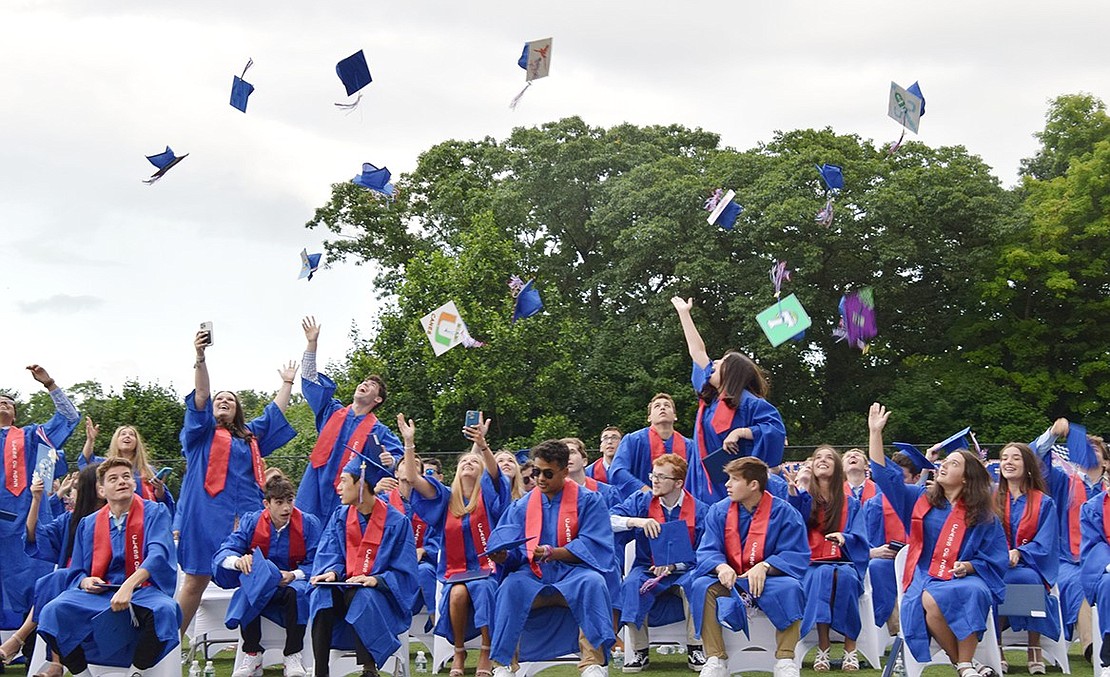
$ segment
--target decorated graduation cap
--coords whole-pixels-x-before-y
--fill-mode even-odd
[[[244,113],[246,113],[249,96],[254,92],[254,86],[244,80],[246,72],[253,64],[253,59],[249,59],[240,76],[233,76],[233,82],[230,100],[230,105]]]
[[[893,442],[892,445],[905,455],[917,467],[919,472],[928,469],[935,469],[936,465],[927,459],[927,457],[912,444],[901,442]]]
[[[824,206],[815,217],[816,222],[827,227],[833,223],[833,210],[834,192],[844,188],[844,180],[841,166],[826,163],[816,167],[825,185],[825,192],[826,202]]]
[[[394,193],[394,185],[390,183],[391,173],[387,167],[383,167],[379,168],[375,165],[371,163],[364,163],[362,169],[362,173],[351,180],[355,184],[376,192],[392,200]]]
[[[150,156],[146,156],[146,159],[158,169],[150,178],[142,181],[148,185],[151,185],[159,180],[171,169],[189,155],[176,156],[168,145],[164,152]]]
[[[1069,462],[1085,469],[1099,467],[1101,460],[1087,438],[1087,429],[1083,426],[1069,421],[1069,430],[1066,441]]]
[[[552,43],[552,37],[525,43],[523,51],[517,63],[519,67],[526,71],[526,86],[510,101],[510,108],[515,109],[519,102],[534,80],[548,76],[549,72]]]
[[[744,209],[734,201],[736,191],[730,190],[726,192],[718,187],[705,203],[704,208],[712,213],[707,217],[707,222],[712,225],[717,225],[726,230],[732,230],[737,219]]]
[[[226,626],[232,629],[249,623],[260,616],[263,610],[271,600],[281,578],[281,573],[277,566],[265,557],[260,548],[256,546],[253,551],[251,572],[239,574],[239,588],[232,597],[226,613]]]
[[[948,453],[952,453],[960,449],[971,449],[967,437],[971,427],[967,427],[947,438],[936,446],[943,449]]]
[[[440,356],[452,348],[460,344],[467,348],[480,348],[486,344],[476,340],[471,337],[464,321],[453,300],[447,302],[421,318],[420,324],[426,335],[436,356]]]
[[[840,320],[839,326],[832,332],[838,341],[845,340],[849,345],[866,353],[868,348],[867,340],[877,335],[877,325],[875,313],[873,291],[871,287],[867,287],[842,296],[839,304]]]
[[[544,307],[538,291],[534,287],[534,280],[530,280],[526,283],[519,277],[515,275],[510,278],[508,285],[515,300],[512,322],[531,317],[539,313]]]
[[[314,273],[319,269],[322,253],[310,254],[303,248],[300,254],[301,262],[301,269],[298,279],[306,279],[311,280]]]
[[[784,281],[790,281],[790,272],[785,261],[775,261],[770,271],[770,278],[774,288],[775,304],[756,315],[757,322],[773,346],[777,347],[787,340],[801,341],[804,337],[805,331],[811,324],[811,320],[801,303],[793,293],[783,299],[781,295],[781,287]]]
[[[347,450],[351,452],[351,456],[343,469],[343,473],[349,474],[359,479],[363,483],[359,488],[359,502],[363,499],[365,487],[370,486],[371,490],[382,478],[391,478],[396,476],[389,469],[383,466],[377,461],[365,455],[348,445],[344,445]],[[376,434],[372,436],[375,445],[380,450],[384,450]]]
[[[888,105],[888,116],[902,124],[903,129],[900,138],[888,147],[888,154],[892,154],[898,150],[903,143],[906,129],[918,134],[920,119],[925,113],[925,101],[919,85],[916,81],[908,88],[904,89],[892,81]]]
[[[345,88],[347,97],[351,97],[371,83],[372,79],[363,50],[359,51],[338,62],[336,66],[336,72]],[[352,102],[335,104],[338,108],[350,110],[356,107],[362,98],[360,93],[358,98]]]

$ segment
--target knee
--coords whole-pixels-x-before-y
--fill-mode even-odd
[[[458,584],[451,587],[449,594],[449,602],[452,607],[468,604],[470,599],[469,592],[466,586],[461,584]]]
[[[927,614],[936,614],[940,612],[939,607],[932,595],[927,592],[923,592],[921,598],[922,607]]]

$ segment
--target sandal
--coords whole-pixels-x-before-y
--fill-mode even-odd
[[[981,677],[997,677],[997,674],[993,667],[984,664],[973,658],[972,663],[973,667]]]
[[[818,649],[813,664],[813,670],[820,672],[825,672],[830,670],[831,666],[829,649]]]
[[[979,673],[973,663],[967,662],[964,662],[954,665],[959,677],[978,677]]]
[[[463,677],[465,669],[465,662],[467,654],[467,650],[464,648],[454,648],[454,654],[457,658],[460,654],[463,658],[463,668],[452,667],[449,673],[449,677]]]
[[[1027,663],[1029,675],[1044,675],[1046,672],[1046,665],[1043,658],[1042,648],[1038,647],[1029,647],[1028,652],[1028,659]]]
[[[25,640],[14,633],[0,645],[0,660],[5,665],[9,664],[20,654]]]
[[[485,661],[488,665],[490,663],[489,654],[491,647],[487,645],[480,646],[479,664],[482,663],[482,654],[485,654]],[[493,671],[488,667],[484,668],[478,667],[475,672],[475,677],[492,677]]]
[[[850,651],[845,651],[842,663],[842,671],[849,672],[857,672],[860,668],[860,664],[857,650],[854,649]]]
[[[61,663],[51,662],[45,662],[33,676],[34,677],[63,677],[64,672],[64,668]]]

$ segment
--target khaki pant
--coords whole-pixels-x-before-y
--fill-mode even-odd
[[[722,627],[717,618],[717,598],[722,597],[727,597],[731,594],[730,590],[718,582],[710,586],[706,594],[701,633],[705,652],[708,657],[728,658],[725,648]],[[800,638],[800,621],[796,621],[784,630],[776,630],[776,659],[793,659],[796,645]]]
[[[648,649],[650,644],[648,625],[650,618],[650,614],[641,627],[639,628],[631,624],[627,625],[632,641],[633,649],[639,651]],[[682,600],[683,608],[686,620],[687,640],[687,645],[697,645],[701,642],[695,638],[693,620],[690,613],[689,604],[684,591],[681,587],[676,586],[674,589]],[[675,594],[675,592],[669,591],[663,594]]]
[[[1092,607],[1085,598],[1079,612],[1074,636],[1078,637],[1080,645],[1084,650],[1087,646],[1092,644]]]
[[[580,672],[592,665],[605,666],[605,659],[604,652],[590,644],[580,629],[579,636],[579,642],[580,660],[577,665]],[[555,606],[568,607],[565,599],[560,595],[540,595],[535,598],[531,607],[533,609]],[[514,673],[519,666],[515,656],[512,668]]]

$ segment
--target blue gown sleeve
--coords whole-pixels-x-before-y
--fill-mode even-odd
[[[578,532],[576,537],[568,542],[565,547],[586,565],[603,574],[610,570],[614,561],[614,543],[608,509],[604,499],[600,494],[581,490],[578,495]],[[564,492],[563,501],[567,497]]]
[[[297,434],[295,430],[289,423],[281,410],[275,403],[272,402],[266,405],[262,415],[249,422],[247,426],[258,440],[259,451],[262,456],[267,456],[275,450],[283,446],[294,438]]]
[[[26,540],[26,529],[22,530],[24,541],[24,551],[29,557],[54,564],[60,563],[72,513],[64,512],[48,522],[39,521],[36,525],[34,541]]]
[[[141,566],[150,573],[150,582],[162,592],[171,597],[175,594],[177,579],[177,562],[176,549],[172,535],[172,521],[168,511],[164,506],[156,502],[147,502],[144,506],[144,544],[145,556]]]
[[[503,514],[497,525],[493,530],[487,542],[487,547],[494,552],[499,544],[513,541],[523,537],[524,533],[524,520],[528,500],[527,496],[513,502]],[[507,550],[507,560],[498,567],[498,575],[502,576],[516,570],[527,562],[524,545]]]
[[[716,575],[716,567],[727,561],[724,549],[724,527],[728,509],[734,504],[728,500],[723,500],[708,507],[704,521],[703,532],[697,551],[697,562],[693,572],[694,576]]]
[[[611,485],[618,489],[622,497],[626,498],[641,490],[646,486],[632,472],[631,465],[633,452],[632,447],[632,432],[622,438],[615,453],[612,461],[608,470],[608,475]],[[693,446],[687,447],[692,450]]]
[[[856,498],[845,496],[849,501],[849,514],[848,523],[843,533],[845,538],[845,545],[843,549],[848,559],[855,565],[857,572],[861,578],[866,574],[868,562],[870,558],[870,544],[866,531],[866,523],[863,506]]]
[[[226,537],[217,550],[212,560],[213,580],[219,587],[226,589],[238,587],[240,571],[222,568],[221,563],[229,556],[242,556],[250,550],[250,542],[262,512],[252,512],[240,517],[238,528]]]
[[[430,525],[436,525],[437,533],[442,532],[442,527],[446,518],[446,514],[451,494],[450,489],[441,483],[435,478],[426,476],[425,479],[435,488],[436,492],[432,498],[426,498],[414,488],[410,495],[410,502],[414,512]]]
[[[180,436],[182,447],[182,454],[189,461],[189,456],[208,452],[203,446],[214,433],[216,425],[212,407],[212,397],[207,399],[204,409],[197,409],[195,402],[195,391],[188,394],[185,398],[186,407],[183,427]]]
[[[761,459],[770,467],[776,467],[782,463],[786,437],[785,425],[777,408],[765,400],[745,391],[741,401],[743,426],[749,428],[753,435],[751,455]]]
[[[319,520],[315,516],[306,513],[302,513],[303,518],[304,534],[306,549],[306,554],[305,558],[298,567],[304,574],[306,578],[311,576],[313,569],[317,551],[321,536],[321,528]]]
[[[503,473],[499,473],[496,480],[485,470],[483,470],[480,479],[482,494],[485,501],[491,524],[496,525],[507,506],[511,501],[511,488],[507,478]]]
[[[91,459],[87,460],[83,454],[79,453],[77,457],[76,463],[78,470],[83,470],[87,465],[103,463],[107,458],[93,454]]]
[[[988,522],[976,525],[973,530],[977,532],[979,540],[972,549],[968,560],[973,566],[976,575],[983,579],[994,596],[996,603],[1000,603],[1004,597],[1005,589],[1004,573],[1009,565],[1007,543],[1001,523],[998,518],[992,516]]]
[[[313,576],[324,574],[330,571],[336,573],[338,580],[344,580],[346,567],[344,544],[343,540],[345,536],[345,520],[348,506],[340,506],[329,517],[327,523],[322,526],[322,532],[313,565],[312,572]]]
[[[302,393],[315,415],[315,420],[317,431],[322,430],[328,419],[337,410],[343,408],[343,404],[333,397],[337,387],[335,382],[322,373],[318,373],[318,382],[310,381],[302,377]]]
[[[765,556],[764,560],[784,574],[801,580],[810,562],[810,550],[808,542],[808,532],[804,522],[798,512],[776,497],[772,509],[770,531],[774,536],[774,540],[768,539],[768,546],[771,546],[772,554]]]
[[[390,513],[387,524],[389,546],[388,550],[384,550],[385,534],[383,538],[383,550],[375,560],[373,575],[379,579],[378,590],[392,596],[398,607],[404,610],[410,610],[419,586],[417,575],[418,565],[414,540],[412,536],[411,524],[405,516],[394,508],[388,507]]]
[[[879,487],[882,494],[886,496],[904,524],[909,524],[911,519],[914,505],[925,488],[918,485],[906,485],[901,467],[888,459],[884,465],[880,465],[872,461],[870,465],[872,478]]]
[[[1059,569],[1058,534],[1058,523],[1055,504],[1051,496],[1045,495],[1042,500],[1037,531],[1034,538],[1028,543],[1016,547],[1021,555],[1021,561],[1038,573],[1045,584],[1050,587],[1056,583]]]
[[[1103,508],[1104,494],[1099,494],[1085,502],[1081,510],[1081,546],[1080,569],[1083,587],[1089,600],[1097,599],[1096,591],[1100,581],[1110,565],[1110,547],[1103,524]]]

